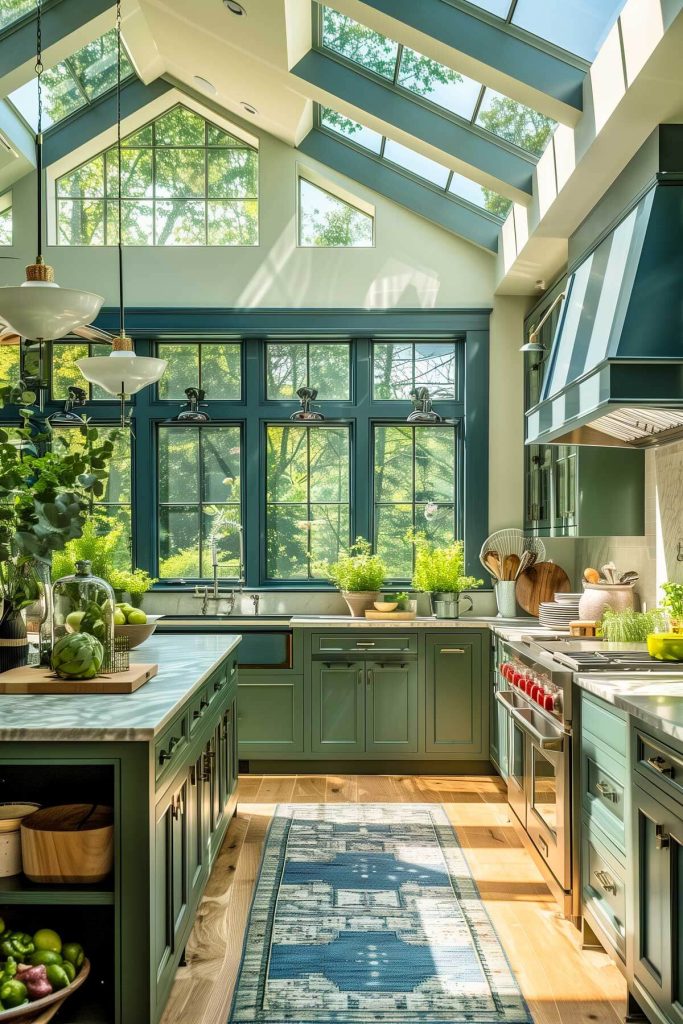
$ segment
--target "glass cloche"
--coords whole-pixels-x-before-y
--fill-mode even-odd
[[[87,632],[96,637],[103,645],[106,659],[111,656],[114,649],[114,630],[115,596],[112,587],[103,579],[92,574],[90,561],[77,561],[75,574],[60,578],[53,585],[53,644],[67,633]]]

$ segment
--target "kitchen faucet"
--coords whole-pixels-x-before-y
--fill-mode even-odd
[[[239,579],[237,588],[226,589],[219,587],[218,574],[218,566],[217,543],[215,528],[211,535],[211,550],[213,577],[213,584],[211,588],[207,586],[195,588],[195,597],[202,600],[202,615],[206,615],[209,601],[219,601],[223,595],[228,595],[228,615],[232,614],[238,594],[243,591],[245,580],[244,549],[244,541],[243,528],[241,524],[232,520],[222,520],[216,525],[228,526],[238,532],[239,542]]]

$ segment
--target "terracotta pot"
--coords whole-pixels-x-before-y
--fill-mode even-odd
[[[586,583],[578,607],[578,619],[585,621],[601,621],[605,609],[609,608],[616,612],[632,609],[634,605],[634,592],[633,585],[613,584],[592,584]]]
[[[342,595],[353,617],[364,617],[364,613],[366,609],[372,609],[375,601],[379,600],[380,596],[380,592],[353,592],[341,591]]]
[[[20,612],[11,612],[0,620],[0,672],[27,665],[29,648],[25,620]]]

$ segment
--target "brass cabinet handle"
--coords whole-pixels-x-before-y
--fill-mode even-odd
[[[658,850],[668,849],[670,842],[670,837],[664,830],[663,826],[659,825],[656,825],[655,844],[655,848]]]
[[[465,649],[461,648],[443,648],[439,650],[441,654],[456,654],[461,655],[466,653]]]
[[[658,755],[647,758],[647,763],[656,771],[660,774],[671,777],[673,774],[673,765],[666,761],[664,758]]]
[[[602,870],[595,871],[595,876],[603,889],[607,893],[612,892],[615,896],[617,893],[617,884],[606,871]]]
[[[607,783],[599,780],[595,785],[596,790],[604,797],[617,803],[618,797],[616,791]]]

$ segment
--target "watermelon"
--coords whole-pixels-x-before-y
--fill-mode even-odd
[[[88,633],[79,632],[65,635],[57,641],[53,649],[51,663],[53,669],[61,678],[70,679],[90,679],[96,676],[101,667],[104,657],[104,648],[97,638]]]

